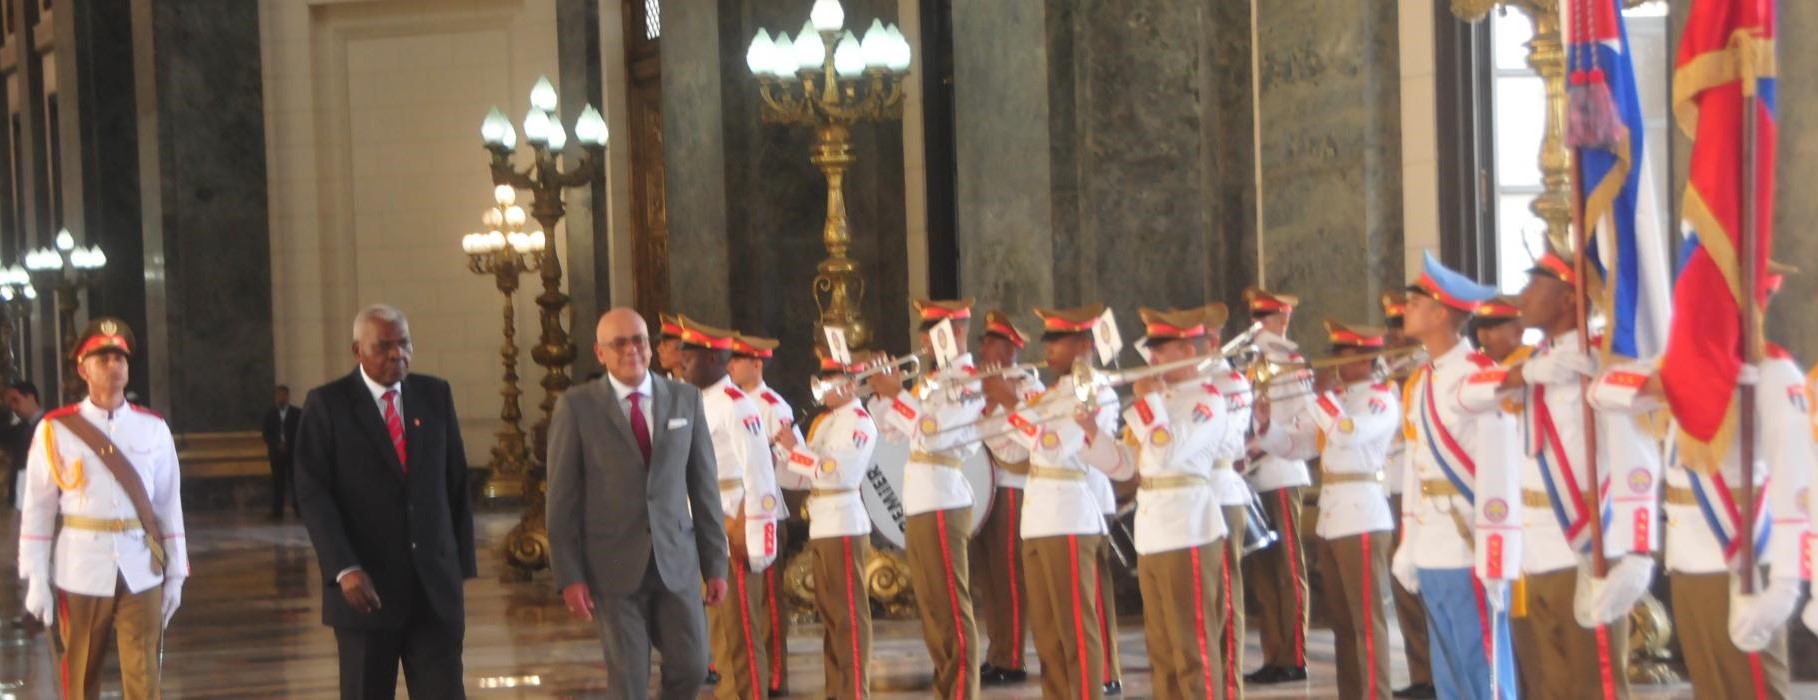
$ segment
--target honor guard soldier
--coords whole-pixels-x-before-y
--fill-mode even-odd
[[[736,386],[726,370],[735,336],[734,332],[705,326],[683,316],[678,318],[685,374],[700,389],[717,463],[721,504],[728,519],[727,530],[731,554],[731,585],[726,599],[708,609],[710,644],[715,667],[724,675],[714,694],[723,700],[750,700],[767,694],[769,669],[765,641],[765,573],[778,556],[776,516],[782,496],[776,485],[770,441],[763,431],[763,417],[755,401]]]
[[[1399,401],[1392,387],[1375,379],[1377,361],[1352,360],[1321,374],[1316,383],[1316,399],[1300,414],[1272,419],[1262,441],[1281,454],[1318,456],[1321,472],[1318,517],[1315,534],[1323,541],[1318,560],[1323,598],[1334,633],[1340,697],[1389,699],[1391,691],[1386,610],[1390,599],[1388,565],[1395,525],[1382,482],[1389,445],[1400,427]],[[1335,359],[1383,351],[1385,330],[1324,321]]]
[[[62,637],[61,698],[99,698],[110,635],[117,642],[124,698],[159,698],[162,633],[177,609],[189,568],[181,504],[177,452],[168,426],[156,413],[125,401],[129,360],[136,344],[131,330],[118,318],[102,317],[89,322],[77,341],[74,360],[89,392],[83,401],[51,411],[42,419],[28,454],[19,553],[20,574],[27,586],[25,609]]]
[[[1221,646],[1212,641],[1223,632],[1226,607],[1221,582],[1227,531],[1212,477],[1220,443],[1226,439],[1229,418],[1225,398],[1214,384],[1192,366],[1181,366],[1160,376],[1137,381],[1132,387],[1134,404],[1124,412],[1127,456],[1120,464],[1140,475],[1134,534],[1139,561],[1137,571],[1144,607],[1144,631],[1153,670],[1153,687],[1156,698],[1227,698]],[[1147,356],[1152,365],[1187,361],[1202,354],[1193,342],[1207,335],[1199,310],[1161,311],[1145,308],[1138,310],[1145,325]]]
[[[1301,536],[1302,490],[1312,483],[1305,461],[1287,458],[1252,448],[1246,476],[1279,534],[1279,545],[1259,552],[1250,559],[1248,575],[1257,599],[1264,665],[1245,679],[1260,685],[1306,680],[1305,644],[1308,625],[1308,580]],[[1243,293],[1252,320],[1264,324],[1255,341],[1267,361],[1275,363],[1298,363],[1306,361],[1286,334],[1298,298],[1250,286]],[[1266,385],[1257,403],[1267,403],[1267,410],[1289,418],[1303,411],[1310,398],[1310,372],[1296,371]]]
[[[1658,507],[1655,494],[1661,470],[1658,443],[1641,432],[1633,416],[1599,410],[1593,426],[1585,425],[1585,383],[1596,374],[1597,361],[1581,349],[1575,309],[1576,278],[1571,262],[1550,251],[1537,261],[1519,298],[1520,325],[1542,331],[1544,340],[1528,359],[1512,366],[1503,387],[1522,391],[1523,491],[1527,525],[1523,584],[1517,594],[1525,613],[1513,626],[1525,694],[1535,697],[1627,698],[1628,611],[1652,581]],[[1602,541],[1609,568],[1604,579],[1594,583],[1591,570],[1593,516],[1605,522]],[[1623,592],[1602,614],[1585,604],[1595,593]],[[1586,431],[1596,430],[1596,482],[1587,463]]]
[[[683,381],[681,374],[682,361],[681,348],[681,327],[678,316],[663,313],[659,313],[659,336],[655,351],[657,361],[663,374],[678,381]]]
[[[1671,441],[1665,473],[1666,550],[1664,559],[1671,583],[1673,617],[1695,698],[1789,698],[1790,676],[1785,625],[1796,607],[1801,577],[1809,577],[1809,561],[1801,560],[1808,524],[1802,500],[1818,462],[1812,441],[1793,436],[1809,436],[1811,427],[1802,371],[1786,350],[1770,342],[1759,367],[1743,366],[1740,380],[1756,383],[1756,433],[1754,489],[1757,501],[1754,528],[1743,526],[1740,448],[1731,444],[1716,468],[1706,473],[1690,463],[1684,446]],[[1632,365],[1605,370],[1592,389],[1596,405],[1620,411],[1643,412],[1661,408],[1662,377],[1648,365]],[[1756,564],[1762,569],[1754,596],[1740,592],[1741,541],[1754,540]],[[1773,262],[1769,267],[1768,289],[1791,268]]]
[[[728,373],[737,387],[755,402],[763,419],[763,433],[770,442],[778,487],[786,491],[802,491],[809,488],[808,480],[787,468],[788,452],[779,445],[781,435],[788,432],[799,444],[801,436],[795,422],[793,408],[764,380],[764,371],[780,344],[778,340],[742,334],[734,335],[731,359],[728,364]],[[769,665],[769,694],[774,697],[788,695],[788,671],[786,641],[790,631],[790,619],[782,589],[782,566],[773,566],[765,571],[765,644]],[[777,551],[780,557],[788,551],[790,540],[787,523],[790,510],[784,498],[779,500],[774,516],[777,523]]]
[[[872,624],[864,568],[869,555],[870,521],[859,492],[878,438],[877,426],[858,400],[847,368],[832,358],[820,359],[821,403],[828,409],[813,422],[806,441],[799,440],[792,429],[777,433],[778,446],[785,454],[786,470],[808,483],[809,540],[803,554],[812,558],[816,609],[823,626],[824,697],[858,700],[869,697]]]
[[[1007,417],[1008,428],[1030,453],[1031,468],[1022,531],[1034,641],[1039,656],[1044,697],[1101,698],[1106,690],[1104,651],[1097,596],[1097,552],[1107,532],[1091,472],[1117,468],[1115,392],[1103,387],[1086,407],[1077,400],[1070,372],[1076,362],[1088,362],[1093,346],[1091,330],[1105,310],[1101,303],[1072,309],[1035,309],[1044,326],[1043,342],[1047,367],[1059,377],[1050,392]]]
[[[1397,621],[1400,629],[1410,678],[1409,686],[1395,691],[1392,697],[1428,699],[1438,697],[1432,679],[1425,610],[1418,595],[1407,590],[1399,581],[1391,577]],[[1400,406],[1402,417],[1401,428],[1392,438],[1385,466],[1385,480],[1395,524],[1394,543],[1399,548],[1403,535],[1400,525],[1403,511],[1402,474],[1407,459],[1406,442],[1413,432],[1408,395],[1412,385],[1408,380],[1411,369],[1395,369],[1388,378],[1402,400]],[[1385,347],[1391,349],[1417,344],[1406,338],[1403,323],[1407,298],[1405,291],[1392,290],[1381,293],[1379,301],[1385,320]],[[1414,362],[1396,363],[1401,367],[1411,368]]]
[[[1412,456],[1404,472],[1404,494],[1420,494],[1413,504],[1404,503],[1404,537],[1393,558],[1391,569],[1404,586],[1422,595],[1428,614],[1436,684],[1442,698],[1481,698],[1517,695],[1506,613],[1509,581],[1519,575],[1522,547],[1522,516],[1515,417],[1503,411],[1498,394],[1505,371],[1484,355],[1469,351],[1460,334],[1475,308],[1495,292],[1443,266],[1428,251],[1422,275],[1412,285],[1404,319],[1406,335],[1420,341],[1431,359],[1412,378],[1416,433],[1406,446]]]
[[[1019,684],[1027,679],[1023,655],[1029,624],[1020,532],[1029,467],[1029,452],[1007,433],[984,440],[994,470],[995,492],[986,523],[972,542],[972,563],[983,608],[982,617],[990,644],[980,671],[983,685]],[[1035,372],[1012,372],[982,379],[980,385],[986,404],[983,415],[1003,417],[1040,396],[1046,389]],[[1026,345],[1026,337],[1001,310],[988,311],[978,354],[985,372],[1017,366],[1019,353]]]
[[[1221,553],[1220,584],[1223,588],[1224,624],[1219,636],[1224,667],[1221,673],[1225,696],[1233,700],[1243,698],[1243,653],[1246,633],[1243,559],[1248,527],[1248,512],[1254,493],[1238,467],[1246,461],[1248,433],[1251,427],[1253,391],[1251,384],[1241,371],[1234,369],[1227,358],[1219,356],[1214,363],[1211,382],[1224,398],[1227,417],[1224,437],[1215,444],[1212,480],[1217,503],[1226,527],[1225,550]],[[1221,353],[1222,329],[1229,317],[1229,308],[1221,302],[1211,302],[1197,310],[1206,332],[1203,336],[1190,339],[1198,353],[1207,356]]]
[[[938,371],[940,389],[919,396],[903,389],[902,374],[887,372],[873,375],[870,382],[876,394],[871,411],[885,437],[904,436],[912,448],[904,476],[905,539],[912,586],[934,672],[934,695],[955,700],[976,698],[980,683],[977,664],[980,652],[972,606],[968,539],[975,496],[961,466],[980,449],[975,428],[985,404],[977,383],[968,379],[977,373],[966,346],[972,299],[957,301],[918,300],[912,304],[920,320],[923,350],[931,359],[937,352],[934,334],[944,322],[949,323],[955,356]]]
[[[1505,367],[1525,361],[1533,352],[1535,348],[1523,344],[1524,325],[1520,322],[1519,300],[1508,296],[1497,296],[1479,306],[1467,326],[1467,336],[1478,351]]]

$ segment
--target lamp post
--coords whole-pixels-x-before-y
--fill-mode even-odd
[[[558,160],[568,148],[568,133],[556,113],[559,97],[547,77],[539,78],[529,94],[530,107],[522,123],[525,141],[532,147],[531,162],[521,171],[513,163],[518,134],[503,112],[495,106],[481,123],[483,144],[489,153],[493,185],[532,193],[529,214],[552,236],[565,212],[563,190],[590,186],[604,179],[604,153],[609,133],[602,115],[591,104],[586,106],[575,123],[573,137],[582,149],[570,155],[572,170],[562,171]],[[570,298],[561,289],[562,269],[555,246],[547,245],[534,255],[544,290],[536,299],[541,329],[539,341],[532,349],[532,359],[546,371],[540,385],[545,389],[539,418],[532,431],[532,453],[538,466],[546,460],[547,430],[557,398],[570,384],[566,367],[574,361],[576,351],[560,317]],[[539,469],[532,468],[523,488],[528,500],[525,516],[505,540],[508,566],[502,578],[525,581],[531,572],[548,565],[544,512],[545,500]]]
[[[21,265],[16,264],[0,270],[0,373],[9,384],[23,376],[18,340],[22,335],[38,296],[27,272]]]
[[[489,232],[467,234],[462,241],[463,250],[469,255],[469,270],[479,275],[491,275],[504,299],[501,359],[504,367],[500,429],[489,466],[491,473],[484,490],[487,498],[518,498],[524,495],[531,459],[520,423],[521,417],[517,369],[519,352],[516,343],[514,293],[518,290],[520,273],[538,270],[547,246],[544,232],[523,233],[526,212],[515,204],[516,190],[508,185],[499,185],[494,191],[496,206],[485,210],[482,220]]]
[[[106,265],[106,256],[98,246],[78,247],[72,234],[65,227],[56,234],[53,247],[42,247],[26,253],[24,263],[30,281],[52,289],[55,296],[60,337],[62,376],[62,395],[67,402],[79,401],[87,390],[76,371],[72,354],[76,341],[75,316],[80,304],[79,293],[89,286]]]
[[[864,347],[871,335],[860,309],[865,287],[854,262],[846,256],[851,241],[843,192],[843,176],[855,159],[850,146],[850,127],[861,121],[885,121],[901,119],[903,107],[902,83],[911,63],[911,48],[896,25],[874,20],[861,39],[844,27],[844,11],[838,0],[816,0],[799,34],[792,39],[785,31],[772,35],[760,28],[747,50],[747,65],[757,80],[763,101],[763,122],[814,127],[817,138],[809,159],[822,171],[827,183],[826,220],[822,238],[829,257],[818,264],[813,290],[819,311],[816,337],[823,326],[843,326],[853,347]]]

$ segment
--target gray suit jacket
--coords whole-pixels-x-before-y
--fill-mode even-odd
[[[637,591],[652,555],[664,585],[675,592],[699,587],[704,579],[725,578],[728,570],[728,544],[718,492],[716,461],[699,389],[652,374],[653,394],[645,409],[653,431],[651,462],[646,468],[613,385],[604,378],[568,389],[556,404],[548,434],[547,528],[550,558],[558,590],[583,581],[595,596],[628,595]]]

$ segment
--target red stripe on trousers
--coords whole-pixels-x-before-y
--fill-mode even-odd
[[[848,614],[847,618],[851,650],[850,662],[854,685],[854,699],[866,696],[862,690],[864,681],[861,669],[864,662],[860,655],[860,641],[856,626],[856,602],[852,570],[852,537],[842,537],[845,563],[843,569],[845,580]]]
[[[1226,697],[1236,697],[1236,678],[1235,661],[1238,641],[1235,636],[1234,602],[1230,576],[1231,568],[1229,547],[1227,546],[1221,554],[1221,575],[1224,591],[1226,621],[1225,626],[1225,645],[1224,652]]]
[[[1103,585],[1104,577],[1109,574],[1102,574],[1094,579],[1094,594],[1097,605],[1098,623],[1101,632],[1102,674],[1106,681],[1114,680],[1112,676],[1112,655],[1110,637],[1113,628],[1105,603]],[[1106,563],[1099,560],[1098,565],[1102,566]],[[1103,546],[1110,546],[1108,539]]]
[[[59,626],[59,633],[64,641],[69,639],[69,611],[67,603],[67,595],[59,590],[56,595],[59,614],[57,622]],[[69,668],[68,649],[59,660],[62,692],[62,697],[66,698],[70,697],[69,686]]]
[[[750,676],[750,685],[754,693],[763,686],[758,677],[758,667],[755,660],[755,651],[751,629],[751,622],[749,618],[749,602],[744,564],[735,561],[732,566],[738,586],[738,600],[739,614]]]
[[[957,593],[952,560],[948,539],[945,511],[936,511],[937,527],[940,540],[950,607],[957,644],[957,675],[955,681],[956,700],[964,700],[968,674],[972,672],[966,652],[966,641],[961,618],[958,613],[959,599]]]
[[[1748,654],[1752,680],[1757,700],[1767,700],[1768,696],[1763,666],[1758,652]]]
[[[1600,624],[1595,627],[1596,642],[1598,646],[1598,657],[1602,697],[1608,700],[1615,700],[1616,696],[1613,681],[1613,677],[1609,647],[1609,637],[1607,625]]]
[[[1486,605],[1486,592],[1480,581],[1473,577],[1473,587],[1482,634],[1486,659],[1490,666],[1492,677],[1496,677],[1497,671],[1493,650],[1492,625]]]
[[[1213,671],[1209,662],[1208,637],[1205,624],[1205,611],[1203,597],[1203,585],[1200,567],[1200,547],[1189,548],[1193,578],[1193,594],[1195,618],[1195,629],[1208,700],[1212,700],[1216,695],[1215,690],[1218,686],[1212,679]]]
[[[1374,642],[1371,612],[1375,602],[1372,596],[1371,587],[1373,576],[1373,569],[1371,565],[1370,543],[1371,537],[1366,531],[1361,538],[1362,543],[1363,577],[1362,592],[1364,604],[1362,613],[1365,642],[1367,673],[1366,697],[1374,697],[1377,678],[1374,660]]]
[[[1299,523],[1297,517],[1292,519],[1293,536],[1283,538],[1287,545],[1287,561],[1290,571],[1290,584],[1294,593],[1296,605],[1293,636],[1297,666],[1306,667],[1304,634],[1306,623],[1306,614],[1300,581],[1301,577],[1296,564],[1297,556],[1297,545],[1295,541],[1299,535]],[[1283,518],[1290,518],[1288,488],[1277,490],[1282,506]]]
[[[775,579],[774,574],[777,567],[774,563],[765,573],[767,605],[767,610],[771,633],[769,647],[771,666],[771,675],[769,687],[772,690],[780,690],[782,658],[786,650],[781,635],[775,589]]]
[[[1021,605],[1017,590],[1019,561],[1017,550],[1020,521],[1018,514],[1017,490],[1009,489],[1006,494],[1009,522],[1006,535],[1007,570],[1009,581],[1009,591],[1011,599],[1012,633],[1014,643],[1011,651],[1013,668],[1019,669],[1023,667],[1021,624],[1020,617]]]
[[[1087,653],[1084,623],[1081,608],[1081,593],[1078,572],[1079,560],[1076,536],[1071,534],[1067,536],[1069,548],[1071,596],[1073,608],[1073,617],[1079,661],[1077,672],[1080,676],[1082,691],[1080,697],[1091,697],[1088,678],[1085,674],[1089,661]]]

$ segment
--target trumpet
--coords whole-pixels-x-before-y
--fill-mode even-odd
[[[1277,381],[1293,377],[1304,371],[1318,371],[1355,363],[1385,361],[1394,364],[1378,368],[1378,373],[1386,373],[1389,366],[1397,365],[1423,353],[1424,349],[1418,346],[1408,346],[1360,354],[1332,356],[1309,361],[1289,362],[1278,362],[1264,359],[1252,366],[1252,384],[1259,389],[1266,389]]]
[[[825,396],[837,390],[846,383],[858,385],[857,395],[861,400],[869,398],[871,391],[865,380],[870,377],[880,374],[902,372],[905,380],[913,379],[922,376],[926,350],[909,355],[893,358],[838,380],[828,380],[817,377],[811,379],[811,395],[816,404],[822,404]]]

